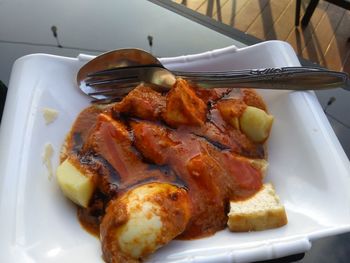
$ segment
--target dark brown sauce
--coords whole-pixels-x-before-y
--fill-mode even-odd
[[[142,120],[116,112],[108,108],[103,110],[92,106],[83,111],[78,117],[67,140],[67,153],[73,152],[79,156],[81,163],[90,164],[94,163],[91,169],[95,169],[97,189],[88,208],[78,208],[78,214],[79,220],[85,229],[95,235],[99,235],[99,227],[109,200],[113,199],[132,188],[151,182],[164,182],[173,184],[186,189],[190,196],[192,212],[190,221],[186,229],[178,238],[183,239],[192,239],[210,235],[226,227],[228,203],[230,199],[244,199],[258,191],[262,184],[261,172],[253,167],[248,160],[238,155],[257,158],[264,158],[263,145],[258,145],[251,142],[238,131],[229,126],[221,117],[220,113],[215,107],[215,102],[211,101],[212,108],[208,113],[207,120],[202,126],[170,128],[158,120]],[[210,101],[210,96],[206,93],[206,99]],[[227,94],[223,91],[221,96]],[[216,101],[220,99],[215,97]]]
[[[96,191],[93,196],[89,207],[87,208],[78,207],[78,218],[80,222],[84,228],[86,230],[93,235],[94,235],[99,238],[99,233],[100,231],[99,226],[104,215],[107,202],[109,201],[107,196],[103,195],[100,191]]]

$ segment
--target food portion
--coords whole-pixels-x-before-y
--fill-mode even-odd
[[[207,105],[200,98],[196,96],[195,92],[188,84],[185,80],[179,79],[172,88],[169,92],[166,97],[166,106],[163,113],[162,117],[165,122],[172,127],[189,126],[199,126],[204,124],[206,117],[207,109]]]
[[[42,110],[44,119],[46,124],[46,125],[50,124],[56,120],[58,116],[58,112],[59,113],[57,110],[50,108],[43,108]]]
[[[48,179],[51,180],[54,174],[54,171],[52,163],[52,158],[54,154],[54,150],[52,144],[50,143],[46,143],[44,147],[44,149],[42,157],[43,162],[47,170],[48,174]]]
[[[273,117],[262,110],[258,108],[250,106],[247,106],[240,118],[239,123],[242,131],[254,142],[263,142],[268,138],[273,121]]]
[[[103,258],[108,262],[140,262],[160,247],[175,239],[194,239],[209,236],[229,225],[232,231],[248,231],[281,226],[282,224],[269,224],[270,220],[274,220],[274,216],[266,210],[268,217],[260,213],[256,220],[251,220],[250,210],[234,207],[239,204],[243,207],[258,204],[263,211],[270,199],[261,198],[269,188],[263,184],[268,164],[265,144],[271,129],[273,118],[267,111],[264,101],[254,90],[242,89],[221,89],[207,90],[192,86],[183,79],[177,79],[172,89],[163,95],[145,84],[141,84],[132,91],[121,101],[106,106],[94,105],[82,111],[76,120],[63,146],[61,163],[57,170],[57,179],[63,193],[78,205],[78,216],[81,223],[87,230],[99,236],[102,243]],[[240,210],[247,214],[239,214]]]
[[[78,205],[86,208],[88,206],[93,194],[95,187],[93,180],[94,175],[85,168],[80,163],[79,165],[78,160],[74,159],[74,154],[65,159],[58,168],[56,173],[57,175],[57,180],[63,193],[71,200]]]
[[[236,232],[241,232],[256,231],[274,228],[287,224],[287,218],[285,210],[274,190],[272,184],[264,184],[262,188],[253,196],[247,200],[231,201],[230,204],[230,211],[228,215],[228,226],[231,231]]]
[[[153,252],[158,248],[167,243],[183,232],[185,229],[190,217],[190,202],[186,190],[170,184],[162,183],[151,183],[142,185],[131,190],[122,196],[111,201],[107,209],[101,224],[101,238],[104,257],[107,262],[127,262],[131,260],[137,260],[146,256]]]

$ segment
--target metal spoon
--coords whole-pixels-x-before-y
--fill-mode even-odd
[[[148,74],[137,74],[133,71],[142,72],[151,69],[159,69],[155,71],[166,71],[169,76],[179,76],[192,81],[198,84],[202,87],[223,87],[224,83],[228,87],[238,87],[242,86],[255,88],[304,90],[311,89],[325,89],[341,87],[350,90],[350,82],[347,74],[342,72],[330,71],[326,69],[311,67],[295,67],[275,68],[261,69],[239,70],[223,72],[171,72],[165,69],[157,58],[145,51],[138,49],[121,49],[102,54],[90,61],[81,68],[77,75],[77,80],[79,88],[87,95],[98,100],[105,99],[109,100],[112,95],[117,92],[124,79],[127,85],[130,80],[130,72],[132,70],[133,82],[136,74],[138,81],[149,81]],[[100,90],[99,86],[101,83],[108,88],[108,97],[105,93],[105,90]],[[113,83],[118,79],[119,86],[115,88],[115,85],[109,86],[108,83]],[[155,80],[152,74],[150,80]],[[98,78],[96,82],[95,78],[96,73]],[[151,81],[150,84],[155,84]],[[104,92],[102,97],[101,92]]]
[[[81,68],[77,74],[77,82],[79,86],[82,81],[87,78],[88,75],[95,72],[116,68],[140,65],[158,65],[161,67],[163,67],[160,61],[155,57],[149,53],[143,50],[134,48],[127,49],[122,49],[116,50],[101,54],[87,63],[83,66]]]

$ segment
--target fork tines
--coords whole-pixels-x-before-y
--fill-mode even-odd
[[[138,77],[136,76],[127,76],[129,77],[111,78],[113,79],[101,78],[88,78],[85,82],[86,85],[89,86],[94,86],[96,87],[106,85],[110,85],[122,83],[134,83],[138,81]]]
[[[139,72],[138,70],[140,69],[156,67],[160,67],[163,68],[163,66],[158,64],[148,64],[144,65],[138,65],[121,67],[117,67],[109,69],[99,71],[88,74],[87,77],[99,77],[103,76],[114,75],[118,74],[118,73],[122,75],[123,74],[132,72],[134,69],[134,72]]]

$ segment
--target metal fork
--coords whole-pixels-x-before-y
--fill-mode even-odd
[[[95,99],[93,102],[98,103],[108,103],[122,99],[124,96],[142,82],[146,83],[158,91],[166,91],[170,89],[175,82],[177,76],[189,81],[197,85],[202,88],[216,88],[220,87],[229,88],[249,87],[259,89],[301,90],[318,90],[336,88],[340,87],[350,91],[350,81],[347,73],[327,70],[327,69],[315,67],[290,67],[257,69],[239,70],[216,72],[192,72],[170,71],[159,65],[141,65],[115,68],[96,72],[89,74],[79,85],[82,91]]]

